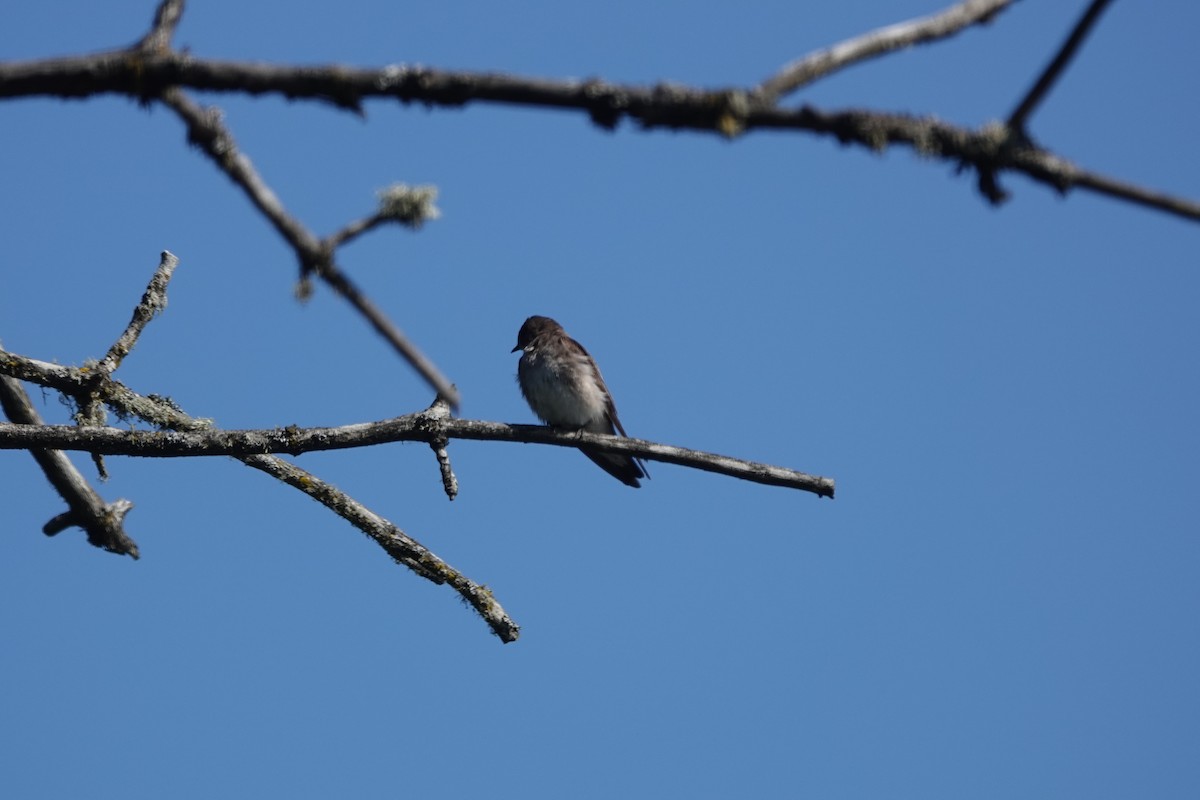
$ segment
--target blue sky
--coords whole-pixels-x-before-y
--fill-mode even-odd
[[[877,155],[799,134],[757,133],[731,143],[695,134],[594,129],[582,115],[476,105],[448,111],[370,102],[365,120],[308,103],[202,95],[222,107],[233,134],[290,211],[321,235],[371,211],[376,189],[396,181],[437,184],[443,217],[418,232],[381,229],[346,249],[341,264],[462,389],[464,417],[532,423],[514,380],[516,329],[532,313],[554,316],[599,359],[630,435],[789,466],[838,480],[836,501],[657,463],[641,491],[621,486],[573,450],[454,441],[460,498],[446,502],[429,448],[418,444],[303,456],[299,463],[383,514],[494,593],[524,628],[519,642],[503,646],[455,595],[396,566],[358,532],[300,494],[230,460],[111,460],[102,495],[136,502],[126,526],[144,555],[138,563],[89,548],[77,530],[47,540],[39,528],[63,507],[25,452],[0,452],[7,556],[0,560],[2,794],[13,797],[381,797],[484,793],[497,797],[1121,798],[1194,796],[1200,783],[1199,376],[1197,225],[1083,193],[1062,198],[1018,176],[1004,178],[1014,198],[999,210],[983,203],[969,177],[900,149]],[[295,259],[234,186],[191,148],[173,114],[108,96],[86,101],[23,100],[0,103],[0,232],[4,242],[0,340],[8,350],[71,365],[102,355],[124,324],[165,248],[181,258],[169,302],[117,375],[135,390],[162,394],[226,427],[345,424],[423,409],[431,393],[341,302],[322,289],[304,306],[294,301]],[[175,39],[198,56],[367,65],[403,62],[534,75],[748,86],[813,48],[941,7],[927,2],[729,3],[715,10],[684,3],[360,3],[192,2]],[[1196,9],[1115,4],[1031,125],[1035,138],[1088,168],[1194,198],[1200,195],[1194,95]],[[788,102],[908,111],[973,126],[1007,115],[1082,10],[1083,3],[1019,3],[987,28],[845,71]],[[143,34],[154,4],[50,2],[10,7],[0,28],[0,59],[33,58],[118,47]],[[33,393],[47,418],[66,419],[55,395]]]

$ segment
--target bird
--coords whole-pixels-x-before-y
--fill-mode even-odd
[[[545,423],[555,428],[604,434],[627,436],[617,414],[615,404],[595,361],[584,347],[568,335],[559,323],[548,317],[534,315],[525,320],[518,333],[516,345],[511,352],[522,351],[516,377],[523,395],[534,413]],[[639,489],[639,479],[650,477],[641,459],[626,455],[600,452],[581,447],[582,452],[600,467],[626,485]]]

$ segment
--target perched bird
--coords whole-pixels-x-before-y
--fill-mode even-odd
[[[570,337],[556,320],[542,316],[531,316],[521,326],[513,352],[522,351],[517,376],[522,393],[533,411],[542,421],[555,428],[586,431],[594,433],[627,435],[618,417],[614,402],[594,360],[583,346]],[[596,452],[582,446],[584,454],[611,475],[627,485],[638,489],[640,478],[650,478],[640,459],[625,455]]]

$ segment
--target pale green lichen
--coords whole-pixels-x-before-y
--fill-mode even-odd
[[[427,221],[439,218],[441,211],[433,204],[438,194],[437,187],[430,185],[411,186],[401,183],[397,183],[378,191],[379,205],[378,215],[413,228],[418,228]]]

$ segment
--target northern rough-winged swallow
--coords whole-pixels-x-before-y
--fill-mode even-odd
[[[513,352],[522,351],[518,366],[518,380],[522,393],[533,411],[544,422],[556,428],[614,435],[619,430],[621,437],[627,435],[618,417],[614,402],[594,360],[582,345],[570,337],[556,320],[542,316],[531,316],[521,326]],[[650,478],[643,462],[631,456],[596,452],[585,447],[580,449],[594,462],[626,485],[639,488],[639,478]]]

